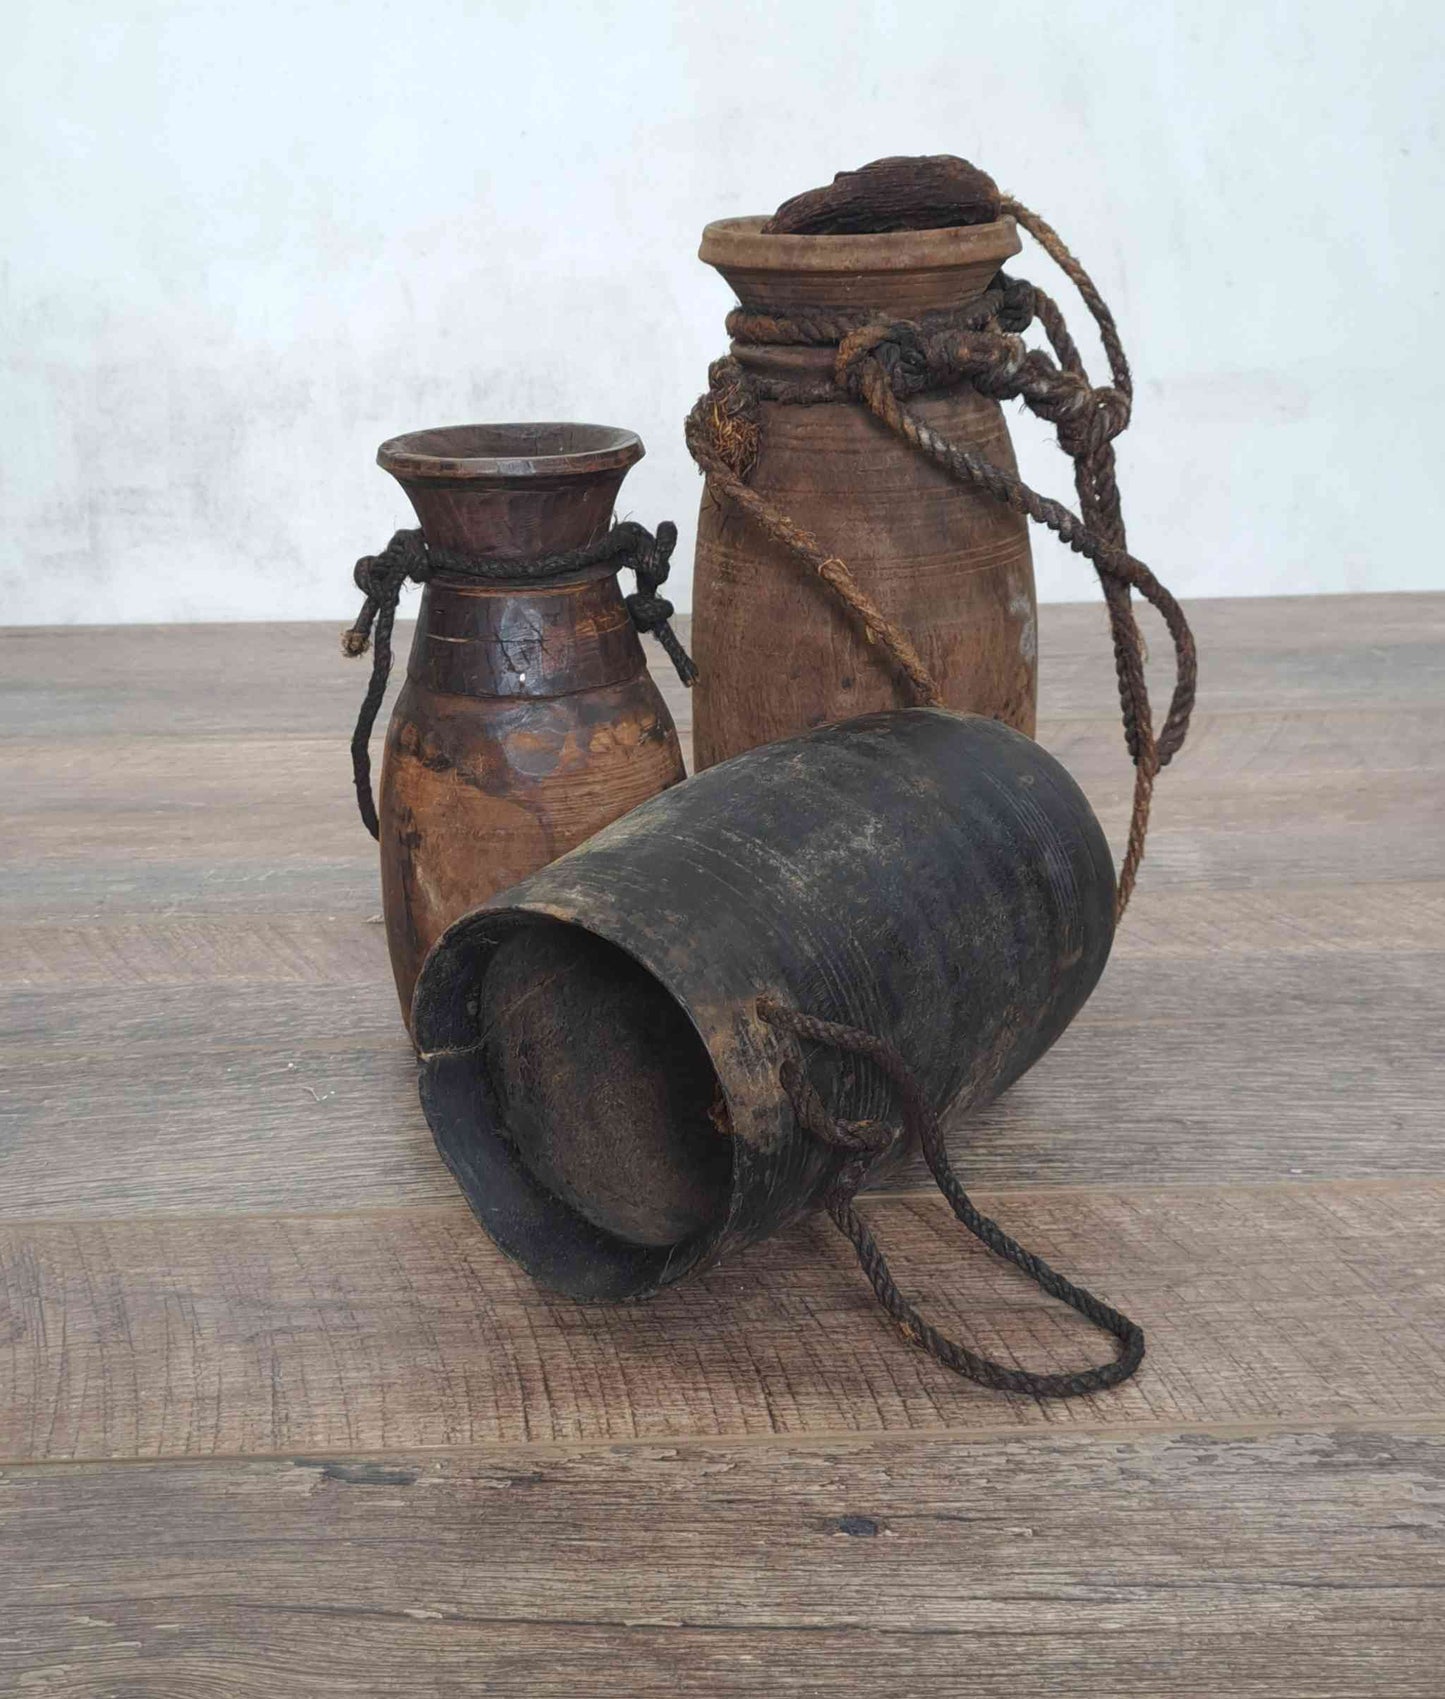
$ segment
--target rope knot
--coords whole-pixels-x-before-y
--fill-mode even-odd
[[[431,575],[427,549],[422,533],[415,529],[397,531],[380,554],[358,558],[353,571],[354,584],[367,598],[380,602],[409,578],[422,583]]]
[[[629,527],[636,534],[631,543],[630,562],[639,589],[625,598],[625,604],[635,627],[640,633],[654,635],[672,661],[682,683],[689,687],[697,680],[697,668],[669,624],[676,611],[670,600],[659,594],[660,586],[669,576],[672,555],[677,543],[677,528],[673,522],[659,522],[655,536],[640,526]]]
[[[835,380],[841,388],[853,394],[860,394],[867,380],[867,369],[870,364],[880,371],[895,395],[900,396],[917,393],[927,387],[936,376],[937,364],[930,342],[919,325],[905,320],[868,324],[840,340],[835,361]]]
[[[370,644],[372,627],[382,609],[395,608],[403,584],[409,576],[422,583],[431,573],[423,532],[414,529],[396,531],[380,554],[358,558],[353,569],[353,581],[364,597],[363,606],[355,623],[341,634],[341,645],[344,656],[355,658],[365,653]]]
[[[1094,388],[1086,380],[1069,373],[1061,373],[1058,382],[1058,394],[1053,403],[1054,420],[1061,449],[1077,460],[1100,454],[1129,423],[1130,400],[1116,389],[1109,386]]]
[[[1036,311],[1036,295],[1034,287],[1028,280],[1013,278],[1001,271],[994,282],[1001,298],[995,317],[1001,330],[1015,334],[1022,334],[1032,324]]]
[[[634,558],[633,567],[639,586],[651,595],[670,575],[671,560],[678,540],[677,526],[671,521],[662,521],[658,525],[655,535],[649,535],[643,529],[638,552]]]
[[[675,607],[670,601],[659,595],[639,591],[625,596],[625,604],[636,628],[643,634],[657,631],[675,616]]]
[[[951,373],[966,377],[977,391],[996,400],[1011,399],[1020,392],[1020,380],[1030,360],[1031,351],[1020,335],[998,330],[987,329],[975,331],[962,331],[947,339],[945,361]]]

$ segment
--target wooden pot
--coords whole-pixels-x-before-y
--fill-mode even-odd
[[[432,943],[454,919],[571,849],[686,773],[672,717],[651,677],[612,566],[604,565],[545,582],[451,580],[439,573],[424,589],[408,667],[386,737],[379,806],[383,907],[397,989],[408,1026],[415,978]],[[572,423],[461,426],[417,432],[383,443],[377,462],[402,483],[430,545],[496,560],[565,553],[595,541],[606,532],[623,478],[645,449],[630,431]]]
[[[857,404],[787,405],[763,401],[758,453],[747,482],[843,560],[886,615],[908,632],[949,707],[990,716],[1032,736],[1036,701],[1036,601],[1025,519],[965,489]],[[819,725],[906,703],[893,674],[819,579],[729,504],[704,493],[697,540],[692,639],[700,676],[693,695],[697,768]],[[764,235],[757,217],[721,220],[706,227],[699,256],[722,273],[748,311],[791,315],[862,307],[896,319],[956,305],[983,290],[1020,244],[1012,218],[969,227],[839,236]],[[1015,460],[1000,406],[966,386],[911,400],[912,411],[952,440],[1013,471]],[[733,344],[732,352],[749,373],[795,382],[831,376],[833,348]]]
[[[1086,800],[1063,766],[1033,741],[985,718],[918,709],[865,717],[759,749],[689,780],[451,927],[427,961],[414,1000],[422,1103],[440,1150],[480,1221],[504,1249],[543,1283],[581,1299],[642,1297],[767,1235],[823,1199],[847,1158],[800,1127],[779,1072],[796,1048],[761,1016],[760,997],[876,1035],[902,1053],[934,1111],[981,1106],[1009,1086],[1055,1042],[1095,987],[1112,946],[1115,881],[1107,844]],[[887,1120],[896,1113],[892,1091],[876,1067],[805,1041],[807,1076],[836,1120]],[[904,1140],[873,1171],[908,1153]]]

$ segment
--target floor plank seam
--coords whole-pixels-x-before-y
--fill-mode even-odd
[[[1445,1173],[1420,1170],[1386,1176],[1294,1176],[1272,1180],[1235,1181],[1163,1180],[1139,1186],[1038,1181],[1001,1187],[993,1183],[969,1191],[976,1202],[994,1205],[1065,1196],[1150,1200],[1183,1191],[1202,1194],[1261,1193],[1276,1195],[1316,1191],[1369,1195],[1445,1184]],[[218,1210],[154,1211],[113,1215],[97,1214],[9,1217],[0,1214],[0,1235],[38,1229],[99,1229],[110,1227],[185,1225],[189,1224],[353,1221],[423,1214],[449,1215],[470,1221],[469,1211],[461,1198],[437,1197],[329,1211]],[[945,1209],[948,1204],[934,1186],[922,1181],[917,1190],[861,1191],[859,1203],[925,1203]]]
[[[372,1446],[205,1453],[162,1453],[144,1456],[0,1457],[0,1480],[10,1471],[58,1471],[91,1468],[202,1468],[213,1465],[290,1464],[302,1468],[339,1462],[410,1458],[434,1460],[517,1453],[564,1456],[619,1451],[668,1454],[681,1450],[784,1448],[799,1451],[966,1444],[995,1444],[1001,1441],[1126,1440],[1151,1436],[1243,1441],[1294,1435],[1445,1435],[1445,1413],[1427,1411],[1347,1419],[1301,1414],[1240,1422],[1212,1422],[1203,1419],[1118,1422],[1064,1422],[1049,1420],[950,1428],[744,1432],[571,1439],[472,1439],[459,1444]]]

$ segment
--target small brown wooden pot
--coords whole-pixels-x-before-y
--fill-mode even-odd
[[[1036,695],[1036,604],[1025,519],[967,490],[856,404],[788,405],[763,401],[758,452],[747,482],[840,557],[886,615],[909,634],[949,707],[994,717],[1032,736]],[[897,681],[823,584],[733,507],[704,494],[697,541],[692,641],[700,675],[694,694],[696,761],[700,769],[755,746],[857,714],[900,705]],[[763,218],[719,220],[705,229],[699,256],[722,272],[747,311],[785,315],[864,308],[902,319],[958,304],[983,290],[1020,244],[1012,218],[966,227],[838,236],[763,235]],[[966,385],[912,400],[910,409],[949,439],[1012,471],[1016,465],[1000,406]],[[749,373],[789,381],[825,379],[834,367],[832,348],[734,343],[732,352]]]
[[[438,572],[424,589],[405,682],[392,714],[386,741],[379,804],[383,905],[397,991],[409,1026],[414,982],[429,947],[454,919],[545,865],[686,774],[673,721],[650,675],[612,566],[604,565],[545,582],[456,580]],[[567,553],[605,534],[621,482],[645,449],[630,431],[582,424],[538,423],[462,426],[416,432],[382,444],[377,462],[403,484],[430,546],[498,560]]]

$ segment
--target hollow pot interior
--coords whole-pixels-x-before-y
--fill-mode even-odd
[[[642,1295],[667,1282],[674,1268],[696,1263],[727,1222],[733,1183],[733,1142],[726,1096],[705,1044],[684,1008],[658,979],[622,948],[576,924],[521,909],[475,914],[446,936],[429,966],[427,1036],[434,1043],[438,1024],[457,1027],[458,1047],[424,1055],[423,1098],[439,1149],[483,1226],[503,1250],[542,1283],[582,1300],[606,1301]]]

